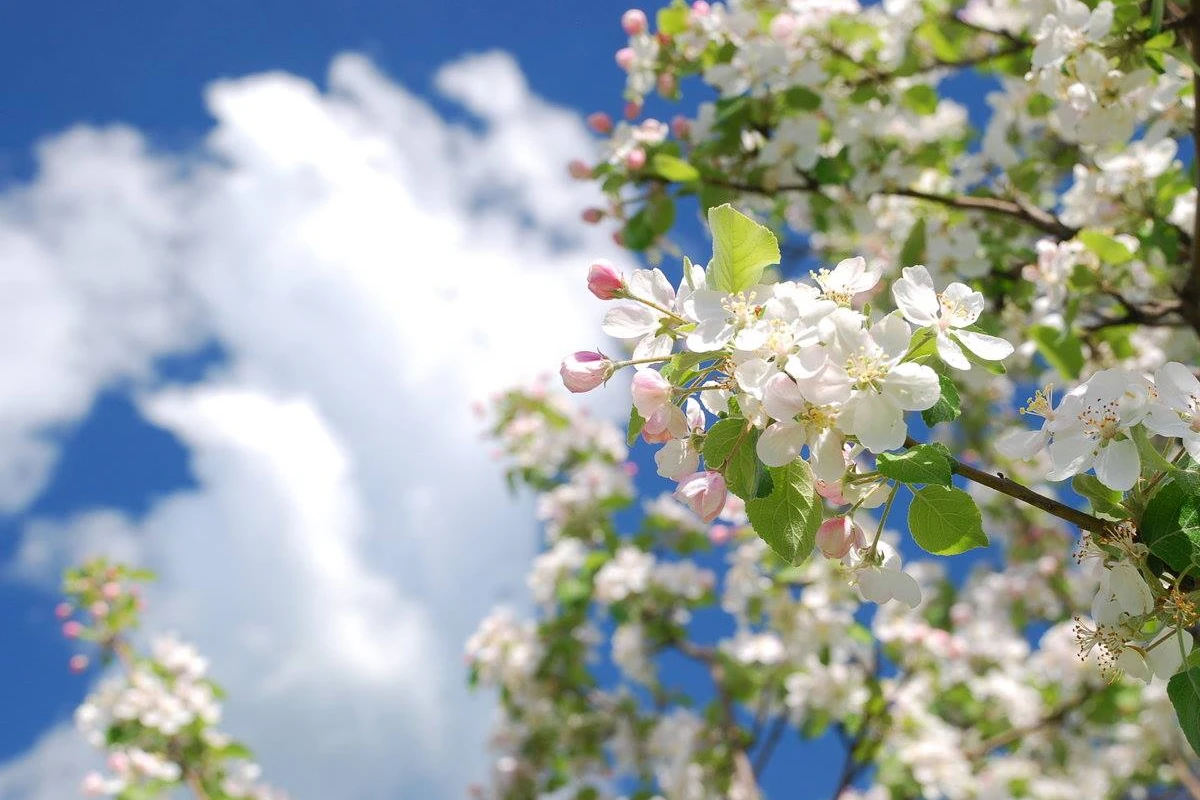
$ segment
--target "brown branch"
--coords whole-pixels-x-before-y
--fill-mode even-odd
[[[983,741],[975,748],[966,752],[967,758],[972,761],[976,761],[985,757],[993,751],[997,749],[1019,741],[1026,736],[1041,729],[1061,722],[1073,711],[1079,708],[1089,699],[1089,695],[1084,694],[1061,706],[1049,715],[1027,726],[1012,728]]]
[[[1105,532],[1111,527],[1111,523],[1041,494],[1007,478],[989,473],[970,466],[952,457],[947,457],[953,473],[980,484],[1039,509],[1090,532]],[[911,437],[906,437],[905,446],[910,448],[922,444]]]
[[[1177,777],[1184,788],[1194,800],[1200,800],[1200,781],[1192,771],[1190,767],[1182,757],[1177,754],[1171,759],[1171,763]]]

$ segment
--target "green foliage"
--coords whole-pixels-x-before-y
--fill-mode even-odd
[[[700,174],[696,167],[676,156],[664,153],[656,153],[651,160],[651,168],[654,173],[669,181],[687,183],[700,179]]]
[[[1200,496],[1186,486],[1184,481],[1172,479],[1160,487],[1146,506],[1139,527],[1141,541],[1149,547],[1150,551],[1178,573],[1196,565],[1200,565]]]
[[[626,440],[628,446],[632,447],[644,427],[645,419],[641,416],[636,407],[631,407]]]
[[[934,445],[921,444],[899,454],[883,453],[878,456],[877,468],[880,473],[889,478],[908,484],[935,484],[950,487],[952,475],[950,460]]]
[[[820,525],[822,516],[822,501],[816,491],[813,476],[807,463],[797,459],[787,466],[767,469],[773,486],[766,496],[747,500],[746,507],[749,519],[756,532],[786,564],[798,564],[806,560],[814,547],[816,532]]]
[[[981,513],[970,495],[959,489],[936,485],[931,485],[915,492],[909,508],[908,519],[909,528],[915,542],[926,551],[935,555],[954,555],[988,545],[988,539],[982,528]]]
[[[714,254],[707,271],[710,287],[729,293],[742,292],[760,282],[766,266],[779,264],[781,257],[778,241],[770,229],[735,210],[731,205],[725,204],[709,210],[708,219],[714,242]]]
[[[945,375],[939,375],[939,381],[941,393],[937,402],[930,408],[921,412],[922,418],[926,425],[931,427],[942,422],[951,422],[961,415],[961,397],[953,379]]]
[[[1111,519],[1118,520],[1128,518],[1130,513],[1121,503],[1123,493],[1109,488],[1099,481],[1094,475],[1088,474],[1075,475],[1072,481],[1072,489],[1088,500],[1095,514]]]
[[[741,417],[730,417],[716,422],[708,431],[703,446],[703,453],[708,469],[722,470],[729,490],[743,499],[750,499],[758,494],[761,474],[765,472],[756,455],[756,445],[760,432]]]
[[[1193,750],[1200,755],[1200,667],[1192,667],[1175,675],[1169,680],[1167,689],[1169,697],[1175,709],[1180,726]],[[1168,642],[1160,646],[1169,646],[1173,643]]]
[[[1061,330],[1048,326],[1034,326],[1029,331],[1030,338],[1036,343],[1039,352],[1051,367],[1061,375],[1072,380],[1078,379],[1084,364],[1084,358],[1081,341],[1075,334],[1068,330]]]
[[[1132,260],[1133,254],[1123,243],[1111,236],[1100,231],[1088,229],[1079,232],[1077,239],[1104,262],[1114,266],[1120,266]]]

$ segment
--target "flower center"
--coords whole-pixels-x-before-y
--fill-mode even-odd
[[[743,292],[728,296],[722,300],[722,306],[735,327],[742,328],[748,327],[759,320],[763,312],[763,306],[753,303],[756,298],[753,292],[748,295]]]
[[[1077,419],[1082,423],[1086,435],[1094,439],[1109,440],[1114,439],[1120,432],[1120,418],[1117,412],[1118,403],[1112,400],[1101,403],[1093,403],[1088,405],[1077,415]]]
[[[855,387],[860,390],[869,389],[879,391],[879,383],[890,372],[890,363],[878,352],[863,347],[847,357],[845,367],[847,373],[854,383]]]

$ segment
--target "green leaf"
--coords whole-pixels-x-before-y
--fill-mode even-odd
[[[1103,261],[1115,266],[1124,264],[1133,259],[1133,253],[1122,243],[1108,234],[1095,230],[1087,229],[1079,232],[1076,238]]]
[[[1031,328],[1029,332],[1030,337],[1035,343],[1039,351],[1048,364],[1063,376],[1073,380],[1078,378],[1084,364],[1084,357],[1080,340],[1071,332],[1057,329],[1050,326],[1039,325]]]
[[[943,486],[951,486],[952,474],[950,462],[939,450],[930,445],[922,444],[914,447],[901,454],[881,453],[877,459],[877,470],[887,477],[908,484],[935,484]]]
[[[708,219],[714,241],[714,254],[707,271],[708,281],[713,288],[728,293],[736,293],[749,288],[759,282],[766,266],[780,263],[781,257],[778,242],[773,232],[765,226],[738,212],[728,203],[709,210]]]
[[[982,528],[981,514],[973,499],[963,490],[932,485],[915,492],[909,508],[908,519],[909,528],[915,542],[926,551],[935,555],[954,555],[988,545],[988,539]]]
[[[635,407],[631,407],[630,416],[627,431],[627,445],[631,447],[636,441],[645,423],[645,419],[640,414]]]
[[[1171,480],[1160,487],[1148,503],[1140,521],[1139,531],[1142,542],[1148,546],[1151,552],[1177,572],[1182,572],[1200,560],[1200,498],[1179,481]]]
[[[930,85],[919,84],[911,87],[902,94],[901,104],[906,108],[920,115],[926,115],[933,114],[936,110],[939,99],[937,91]]]
[[[683,183],[695,181],[701,177],[698,170],[684,159],[664,153],[656,153],[651,160],[652,171],[666,180]]]
[[[688,30],[689,12],[687,5],[680,0],[676,0],[669,7],[658,10],[656,17],[657,31],[673,36]]]
[[[921,263],[924,259],[926,247],[926,220],[921,217],[911,228],[899,255],[899,264],[909,266]]]
[[[1079,474],[1072,479],[1072,489],[1088,500],[1094,512],[1112,519],[1124,519],[1130,516],[1129,511],[1120,504],[1124,493],[1109,488],[1099,481],[1095,476],[1088,474]]]
[[[818,109],[821,104],[821,97],[816,93],[804,87],[796,86],[787,90],[784,94],[784,100],[788,107],[806,111],[810,111]]]
[[[744,499],[755,497],[758,491],[760,466],[756,453],[756,448],[759,432],[740,417],[731,417],[716,422],[709,430],[704,440],[703,453],[707,467],[711,470],[722,470],[728,487],[735,495]]]
[[[1175,709],[1180,726],[1188,742],[1196,753],[1200,754],[1200,667],[1192,667],[1184,672],[1176,674],[1169,680],[1167,689],[1169,697]],[[1170,646],[1169,642],[1160,646]]]
[[[921,412],[922,418],[927,426],[931,426],[944,422],[951,422],[961,414],[961,398],[953,379],[945,375],[939,375],[941,394],[934,406]]]
[[[816,493],[814,480],[807,463],[802,460],[797,460],[786,466],[768,469],[772,484],[771,492],[765,497],[748,499],[746,505],[748,517],[756,532],[786,564],[798,564],[807,559],[814,546],[816,532],[821,523],[822,505],[820,496]]]

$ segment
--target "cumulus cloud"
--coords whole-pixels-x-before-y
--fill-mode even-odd
[[[109,551],[160,570],[149,623],[190,636],[211,656],[214,673],[232,692],[228,727],[253,741],[270,776],[300,798],[334,796],[357,800],[403,796],[460,797],[465,779],[481,772],[487,704],[462,689],[461,642],[488,606],[521,600],[521,575],[537,541],[530,510],[507,499],[469,412],[472,400],[552,369],[564,350],[595,344],[596,305],[582,290],[581,267],[593,256],[621,259],[605,232],[578,225],[578,213],[597,198],[565,176],[564,162],[592,147],[579,115],[534,97],[511,57],[493,52],[445,67],[435,85],[475,118],[470,124],[449,122],[358,55],[334,61],[325,92],[290,74],[265,74],[213,84],[206,97],[217,122],[200,153],[152,154],[133,130],[76,130],[43,147],[41,172],[31,185],[0,200],[0,277],[23,283],[44,312],[27,316],[37,353],[0,353],[0,369],[26,369],[39,396],[0,399],[0,442],[23,443],[30,454],[21,463],[0,461],[0,502],[16,506],[35,494],[55,454],[41,433],[84,412],[98,388],[129,379],[146,420],[175,434],[188,449],[199,487],[166,498],[135,522],[116,509],[97,509],[65,522],[31,522],[9,574],[38,581],[83,552]],[[219,341],[229,360],[198,386],[161,387],[153,374],[154,358],[208,339]],[[18,797],[41,759],[38,750],[0,771],[0,798]],[[102,258],[88,242],[110,248]]]

